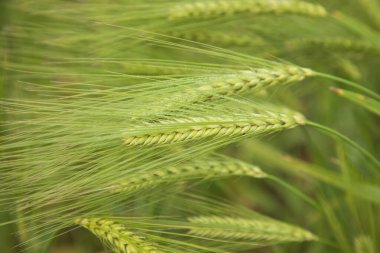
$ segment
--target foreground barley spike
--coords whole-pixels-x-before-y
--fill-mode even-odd
[[[219,96],[222,95],[229,96],[246,92],[247,91],[260,91],[267,88],[277,85],[282,84],[282,85],[300,81],[315,74],[312,70],[295,66],[281,66],[273,69],[261,68],[253,69],[248,71],[244,71],[238,74],[232,75],[225,75],[223,80],[221,79],[210,84],[201,86],[199,89],[203,91],[209,91],[210,95],[209,98],[214,93]]]
[[[209,117],[201,118],[187,118],[170,121],[161,121],[143,125],[128,130],[125,134],[124,143],[129,146],[147,146],[177,143],[205,139],[210,137],[217,138],[231,138],[246,135],[257,135],[270,133],[295,127],[304,124],[304,117],[300,114],[269,113],[267,114],[253,114],[249,117],[239,118],[239,114],[234,118]]]
[[[327,15],[325,8],[320,5],[309,3],[304,1],[284,0],[283,1],[277,0],[268,1],[266,0],[238,0],[234,1],[216,0],[210,1],[199,1],[194,3],[180,4],[170,10],[169,18],[172,19],[201,18],[205,18],[219,16],[224,16],[242,13],[248,13],[256,15],[265,14],[273,14],[277,15],[284,14],[295,14],[316,17],[323,17]]]
[[[201,159],[181,165],[166,167],[161,169],[157,169],[152,171],[134,176],[130,179],[122,182],[111,187],[111,191],[116,192],[127,192],[151,188],[164,183],[170,183],[192,179],[197,178],[213,178],[237,175],[238,176],[248,176],[258,178],[263,178],[267,176],[259,167],[245,163],[235,159],[222,156],[216,156],[206,159]]]
[[[289,241],[302,241],[317,240],[317,237],[311,233],[301,228],[265,218],[266,219],[251,219],[237,218],[222,216],[197,216],[188,218],[189,222],[198,227],[190,229],[189,233],[191,234],[204,237],[213,238],[229,239],[254,241],[257,240],[263,240],[284,242]]]
[[[102,240],[106,242],[114,252],[121,253],[164,253],[167,252],[162,250],[156,245],[148,241],[142,236],[127,230],[123,224],[118,223],[111,220],[98,218],[79,218],[75,220],[75,223],[86,228]]]
[[[189,87],[184,90],[174,92],[169,96],[163,98],[158,109],[159,112],[166,110],[177,110],[179,105],[187,106],[196,103],[204,102],[246,93],[246,92],[250,92],[254,94],[258,94],[271,87],[282,86],[303,80],[304,79],[315,75],[311,69],[290,65],[280,65],[270,68],[259,68],[243,71],[235,71],[232,73],[216,73],[187,78],[182,78],[177,84],[180,88]],[[148,112],[149,115],[156,114],[155,108]]]

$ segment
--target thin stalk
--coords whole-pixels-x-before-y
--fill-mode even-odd
[[[341,83],[345,84],[363,92],[364,93],[378,100],[380,100],[380,95],[375,92],[368,89],[364,87],[359,84],[342,78],[331,75],[324,73],[315,72],[315,75],[327,78]]]
[[[306,195],[304,194],[296,188],[282,180],[281,179],[271,175],[268,175],[267,178],[274,181],[275,182],[286,188],[286,189],[290,191],[312,206],[317,209],[320,210],[321,210],[321,208],[316,202]]]
[[[380,167],[380,161],[378,160],[370,153],[358,144],[352,140],[336,131],[332,129],[314,122],[308,121],[306,121],[305,124],[316,128],[317,129],[327,133],[340,139],[348,144],[364,155],[367,158],[379,169]]]

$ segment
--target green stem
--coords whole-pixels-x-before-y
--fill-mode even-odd
[[[269,176],[265,177],[279,184],[288,190],[295,194],[309,204],[315,208],[320,210],[321,209],[316,202],[300,191],[298,189],[287,183],[282,180],[281,179],[271,175],[267,175]]]
[[[342,78],[331,75],[324,73],[315,72],[317,76],[325,77],[326,78],[342,83],[352,87],[363,92],[364,93],[378,100],[380,100],[380,95],[373,91],[364,87],[359,84]]]
[[[367,158],[379,169],[380,167],[380,162],[370,153],[358,144],[347,137],[332,129],[314,122],[308,121],[307,120],[305,124],[316,128],[320,130],[338,138],[342,140],[354,148],[361,153]]]

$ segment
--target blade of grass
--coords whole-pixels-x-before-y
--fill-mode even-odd
[[[379,116],[380,116],[380,102],[368,97],[355,92],[353,92],[343,89],[332,87],[331,90],[338,95],[349,100],[358,105],[374,113]]]

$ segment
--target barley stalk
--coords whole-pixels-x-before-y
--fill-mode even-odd
[[[86,228],[102,240],[106,242],[111,248],[114,252],[121,253],[164,253],[164,251],[160,250],[156,245],[148,241],[142,236],[127,230],[124,225],[110,220],[98,218],[79,218],[75,220],[75,223]]]
[[[119,184],[112,186],[111,191],[114,192],[129,192],[144,189],[151,188],[163,183],[170,183],[187,180],[195,178],[211,178],[236,175],[241,176],[248,176],[258,178],[262,178],[268,176],[259,167],[242,162],[231,158],[216,157],[213,159],[202,159],[188,164],[175,166],[156,170],[136,176]]]
[[[142,126],[135,129],[131,129],[131,133],[125,134],[124,143],[129,146],[147,146],[169,144],[204,139],[210,137],[231,138],[246,135],[256,135],[274,132],[295,127],[305,122],[304,117],[299,114],[293,114],[271,113],[266,115],[254,114],[248,119],[230,118],[227,119],[218,117],[199,118],[179,119],[175,121],[163,121]],[[153,132],[147,132],[152,126]]]
[[[189,233],[195,235],[205,237],[242,240],[252,240],[285,241],[300,241],[315,240],[318,238],[311,233],[303,229],[290,225],[267,219],[248,219],[219,216],[197,216],[188,218],[189,222],[200,227],[190,229]]]
[[[327,15],[326,10],[321,5],[309,3],[304,1],[284,0],[238,0],[234,1],[218,0],[214,0],[210,1],[202,1],[191,3],[180,4],[174,7],[170,11],[169,18],[174,20],[178,19],[199,18],[205,18],[219,16],[225,16],[242,13],[247,13],[256,15],[265,14],[272,14],[276,15],[287,14],[295,14],[316,17],[323,17]]]

